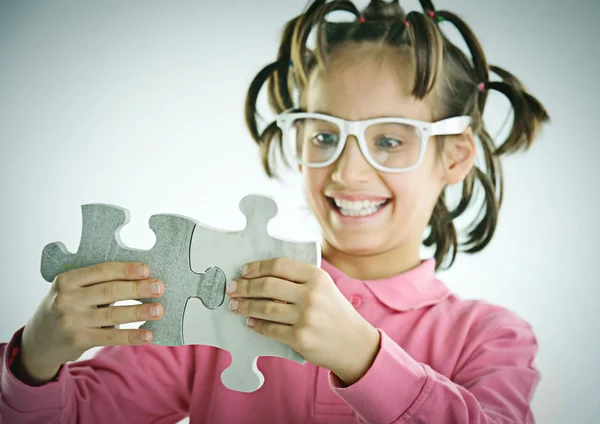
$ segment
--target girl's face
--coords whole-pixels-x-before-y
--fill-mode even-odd
[[[302,168],[305,192],[308,203],[322,228],[324,238],[323,253],[327,256],[333,249],[337,252],[353,256],[369,256],[388,252],[399,253],[403,251],[418,256],[423,234],[438,196],[444,185],[444,170],[437,156],[434,140],[429,140],[423,161],[416,169],[403,173],[383,173],[371,167],[362,155],[355,137],[350,135],[344,150],[338,160],[327,168]],[[403,73],[396,65],[366,51],[338,55],[334,60],[334,66],[325,74],[313,72],[306,95],[306,107],[308,112],[319,112],[349,120],[359,120],[380,117],[402,117],[424,121],[433,121],[431,109],[426,102],[417,100],[409,94],[413,79],[412,72]],[[387,201],[378,211],[366,216],[344,216],[335,205],[336,201]]]

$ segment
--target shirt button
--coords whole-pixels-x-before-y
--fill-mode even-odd
[[[362,297],[358,295],[353,295],[350,297],[350,301],[354,308],[359,308],[363,303]]]

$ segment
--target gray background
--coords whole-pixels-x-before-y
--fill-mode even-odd
[[[269,229],[276,235],[303,240],[318,238],[316,223],[306,214],[297,180],[280,187],[262,174],[256,148],[243,125],[243,103],[248,84],[261,66],[274,59],[283,23],[303,10],[305,0],[267,1],[70,1],[0,0],[0,224],[3,242],[0,246],[0,340],[5,342],[30,318],[49,286],[39,275],[40,254],[46,243],[62,240],[73,253],[77,249],[81,227],[81,203],[112,203],[130,209],[132,221],[122,232],[123,241],[134,248],[151,249],[155,239],[146,222],[153,213],[181,213],[222,229],[241,229],[245,221],[236,204],[245,193],[260,192],[277,196],[281,211]],[[597,391],[599,347],[598,279],[595,247],[600,235],[596,217],[599,198],[598,87],[598,1],[439,0],[435,6],[461,14],[480,38],[490,61],[515,73],[547,107],[554,120],[529,153],[505,159],[506,197],[495,239],[485,251],[475,256],[460,256],[452,270],[439,274],[450,287],[463,297],[484,299],[511,308],[534,326],[540,346],[537,364],[543,375],[532,405],[540,423],[593,423],[600,414]],[[486,114],[491,128],[500,130],[508,111],[506,100],[493,93]],[[403,2],[407,9],[417,8],[417,1]]]

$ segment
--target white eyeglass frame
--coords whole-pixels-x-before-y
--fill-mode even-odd
[[[297,164],[313,168],[324,168],[334,163],[340,156],[346,145],[348,136],[352,135],[356,137],[360,149],[363,156],[372,167],[383,172],[397,173],[410,171],[418,167],[423,159],[428,141],[432,136],[441,135],[456,135],[463,134],[471,123],[471,117],[467,116],[452,117],[436,122],[428,122],[396,117],[385,117],[351,121],[321,113],[301,112],[293,112],[294,109],[288,109],[277,116],[276,123],[282,132],[282,142],[284,154],[292,161]],[[367,127],[379,123],[396,123],[413,125],[421,130],[420,153],[416,164],[405,168],[390,168],[379,164],[370,156],[364,135]],[[312,118],[319,119],[336,124],[339,128],[341,141],[330,159],[321,163],[309,163],[296,158],[296,151],[289,151],[294,147],[285,139],[292,130],[293,121],[298,118]]]

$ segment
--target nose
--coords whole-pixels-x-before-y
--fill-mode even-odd
[[[353,136],[349,136],[342,152],[340,156],[332,166],[334,167],[332,175],[332,180],[337,183],[346,186],[351,186],[368,182],[370,174],[374,171],[366,160],[363,155],[358,144],[358,140]]]

